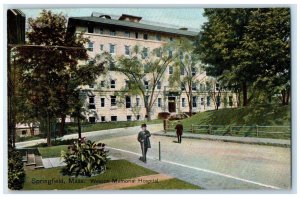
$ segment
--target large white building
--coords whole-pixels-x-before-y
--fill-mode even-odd
[[[142,17],[133,16],[124,14],[118,18],[114,18],[108,15],[94,13],[89,17],[73,17],[69,18],[68,29],[76,33],[85,32],[85,36],[89,37],[90,41],[87,45],[89,57],[93,57],[105,51],[116,57],[123,55],[130,55],[130,51],[131,47],[138,45],[150,51],[163,45],[180,37],[185,37],[193,40],[198,33],[189,30],[185,28],[171,28],[146,24],[142,22]],[[128,79],[123,75],[114,71],[110,71],[107,75],[99,77],[93,85],[82,87],[86,94],[86,106],[89,110],[87,114],[87,119],[91,122],[124,121],[142,120],[147,118],[142,96],[138,95],[134,96],[127,95],[121,99],[118,93],[126,86]],[[180,88],[174,91],[169,89],[168,79],[170,75],[173,75],[174,69],[171,65],[167,68],[163,80],[159,83],[155,89],[156,100],[151,111],[151,118],[155,119],[159,112],[181,113],[189,111],[187,97]],[[213,104],[212,97],[207,91],[205,82],[193,85],[193,95],[192,100],[193,108],[193,112],[197,112],[215,109],[215,105]],[[234,103],[232,95],[227,93],[223,96],[218,98],[220,102],[220,109],[224,106],[221,100],[228,100],[228,106],[233,106]],[[205,73],[200,75],[198,79],[205,79]],[[145,87],[147,87],[147,80],[145,80]],[[209,77],[206,79],[213,79]]]

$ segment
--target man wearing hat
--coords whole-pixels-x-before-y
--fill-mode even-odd
[[[151,135],[149,131],[145,129],[147,128],[146,124],[142,124],[141,127],[142,130],[139,132],[137,140],[140,142],[141,146],[142,153],[142,157],[138,158],[142,161],[146,163],[146,156],[148,148],[151,148],[150,140],[149,138]]]

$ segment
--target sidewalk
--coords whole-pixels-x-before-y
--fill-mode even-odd
[[[182,138],[199,139],[217,141],[231,142],[238,143],[252,144],[265,145],[273,146],[286,147],[291,147],[291,140],[277,139],[264,138],[248,137],[226,136],[211,135],[201,134],[187,133],[183,133]],[[153,135],[160,136],[172,137],[176,138],[176,132],[168,132],[161,131],[153,133]]]

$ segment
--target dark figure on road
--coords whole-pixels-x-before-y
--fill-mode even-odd
[[[142,153],[142,157],[140,157],[140,160],[146,163],[146,156],[148,148],[151,148],[150,139],[149,137],[151,136],[150,132],[147,130],[146,129],[146,124],[142,124],[141,126],[142,130],[139,132],[137,140],[140,142],[141,146]]]
[[[178,139],[178,143],[182,143],[181,142],[183,131],[183,126],[180,121],[179,121],[175,128],[176,130],[177,137]]]

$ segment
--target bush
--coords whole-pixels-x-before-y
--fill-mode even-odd
[[[108,150],[105,149],[105,144],[101,143],[96,144],[96,143],[89,140],[87,142],[83,141],[79,141],[79,142],[68,147],[68,151],[66,154],[63,150],[61,155],[67,165],[62,169],[62,175],[77,176],[75,177],[82,176],[91,177],[91,176],[103,173],[106,169],[106,165],[108,161]]]
[[[20,152],[12,148],[10,148],[8,154],[8,188],[12,190],[18,190],[22,189],[25,181],[25,173],[21,155]]]

